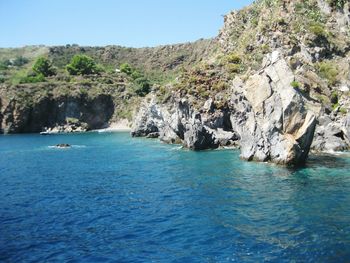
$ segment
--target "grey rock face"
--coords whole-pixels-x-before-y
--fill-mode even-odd
[[[258,73],[251,76],[244,84],[239,78],[234,81],[232,87],[232,95],[226,109],[216,109],[213,100],[209,99],[199,111],[195,111],[189,104],[187,100],[178,98],[174,96],[171,102],[165,105],[158,105],[154,97],[142,105],[135,119],[132,136],[144,136],[159,131],[159,139],[169,143],[181,142],[185,146],[194,150],[199,150],[239,144],[241,151],[241,157],[246,160],[269,161],[280,164],[296,164],[303,163],[307,157],[313,137],[316,123],[315,115],[310,111],[306,109],[306,99],[295,89],[290,84],[295,78],[287,63],[278,52],[274,52],[265,59],[263,69]]]
[[[163,126],[163,119],[162,114],[160,110],[160,107],[154,102],[154,98],[152,98],[152,100],[148,102],[147,101],[143,102],[143,103],[140,108],[137,115],[134,120],[132,129],[131,134],[134,137],[141,137],[146,136],[153,133],[157,133],[159,132],[159,128]]]
[[[225,114],[220,111],[214,111],[210,114],[200,113],[192,109],[187,100],[178,98],[174,98],[172,102],[168,105],[158,105],[153,96],[149,101],[142,104],[135,119],[131,133],[132,136],[149,136],[150,133],[159,132],[159,139],[168,143],[181,143],[185,146],[193,150],[201,150],[220,147],[220,145],[224,146],[233,144],[234,140],[237,140],[237,136],[231,131],[224,131],[225,125]],[[213,109],[209,101],[205,105],[209,105],[207,110]]]
[[[345,138],[349,146],[350,144],[350,114],[347,115],[344,125],[345,137]]]
[[[265,66],[261,72],[250,77],[245,84],[236,80],[233,87],[234,92],[231,99],[231,121],[233,129],[240,135],[241,157],[246,160],[269,161],[280,164],[298,164],[304,162],[308,154],[312,140],[316,123],[315,115],[310,111],[306,110],[305,105],[305,100],[301,94],[291,86],[291,82],[295,79],[293,73],[283,58],[281,58],[278,52],[273,52],[264,62]]]
[[[43,127],[46,127],[46,130],[56,128],[60,131],[71,131],[69,129],[82,131],[101,128],[108,123],[114,111],[114,103],[112,97],[103,93],[93,98],[82,96],[73,97],[67,96],[63,96],[55,97],[45,96],[31,105],[26,105],[14,98],[2,105],[1,113],[2,117],[1,126],[4,133],[12,133],[39,132],[43,131]],[[74,126],[70,124],[69,120],[75,120]],[[84,124],[79,128],[79,123]]]
[[[324,115],[319,117],[318,123],[319,123],[317,127],[315,132],[315,136],[312,145],[312,150],[316,152],[328,152],[343,151],[349,149],[350,143],[349,137],[350,135],[350,115],[345,117],[336,119],[337,120],[332,120],[330,116]]]

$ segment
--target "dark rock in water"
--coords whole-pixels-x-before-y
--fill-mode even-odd
[[[147,138],[158,138],[159,136],[159,132],[151,132],[153,133],[149,133],[146,137]]]
[[[72,146],[69,144],[58,144],[57,143],[56,148],[69,148]]]

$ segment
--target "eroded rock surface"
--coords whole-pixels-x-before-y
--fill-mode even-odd
[[[134,123],[132,131],[132,136],[145,136],[155,132],[159,133],[159,139],[169,143],[181,142],[185,146],[194,150],[201,150],[239,144],[241,151],[241,157],[246,160],[269,161],[280,164],[299,164],[304,162],[308,155],[312,141],[316,124],[315,114],[306,108],[306,98],[296,89],[291,86],[291,82],[296,78],[281,54],[277,51],[271,54],[265,59],[262,70],[258,73],[250,76],[246,82],[237,78],[232,85],[232,92],[226,108],[217,109],[210,98],[201,109],[195,110],[187,100],[179,98],[175,93],[170,102],[164,105],[157,104],[155,97],[151,97],[141,106]]]

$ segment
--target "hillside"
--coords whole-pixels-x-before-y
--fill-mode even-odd
[[[155,98],[143,105],[136,118],[133,132],[133,136],[159,136],[161,140],[168,142],[182,142],[186,147],[197,150],[237,144],[241,151],[241,157],[248,160],[267,161],[284,164],[304,163],[310,149],[316,152],[349,150],[350,141],[349,56],[349,28],[350,20],[349,3],[344,1],[325,1],[319,0],[297,1],[279,0],[273,1],[261,0],[240,11],[234,11],[225,16],[225,23],[216,40],[219,46],[215,55],[192,68],[181,73],[176,82],[167,89],[160,90]]]
[[[233,11],[225,16],[224,25],[215,39],[205,40],[190,43],[138,49],[115,46],[99,47],[82,47],[75,45],[52,47],[39,46],[16,49],[0,49],[1,113],[0,118],[2,132],[36,132],[55,125],[67,125],[67,119],[73,118],[83,123],[89,129],[105,126],[114,121],[125,118],[134,121],[133,135],[139,136],[159,137],[166,142],[179,142],[190,148],[197,149],[215,148],[226,145],[235,145],[241,148],[243,158],[282,163],[302,162],[306,157],[313,140],[312,149],[316,151],[344,150],[349,148],[350,62],[350,7],[348,2],[343,0],[260,0],[239,11]],[[100,94],[111,96],[113,110],[111,114],[102,118],[98,125],[82,116],[87,115],[80,105],[88,104]],[[49,115],[37,117],[39,99],[29,99],[43,96],[60,102],[64,95],[66,104],[78,97],[82,104],[75,102],[73,113],[65,108],[60,118]],[[70,76],[66,70],[66,66],[76,54],[90,56],[101,70],[99,74],[92,75]],[[24,83],[32,80],[31,75],[32,67],[39,55],[47,57],[56,70],[56,74],[41,80],[35,79],[34,83]],[[34,121],[17,121],[28,115],[27,119],[45,119],[41,126],[27,126]],[[146,92],[138,92],[141,79],[151,86]],[[27,111],[14,110],[13,105],[27,105]],[[126,63],[131,71],[118,72]],[[252,143],[247,147],[245,140]],[[60,111],[57,107],[52,112]]]

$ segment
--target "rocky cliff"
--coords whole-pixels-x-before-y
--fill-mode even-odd
[[[163,141],[172,143],[181,142],[184,146],[194,150],[200,150],[225,146],[239,146],[241,150],[241,157],[247,160],[270,161],[281,164],[299,164],[304,162],[309,152],[316,124],[316,117],[314,113],[307,109],[308,100],[297,90],[289,85],[295,78],[294,74],[277,50],[266,57],[262,70],[258,73],[251,76],[244,82],[237,77],[231,84],[230,97],[224,107],[218,109],[213,100],[209,99],[202,108],[195,110],[187,100],[174,95],[170,102],[162,105],[157,104],[153,95],[141,107],[135,119],[132,134],[134,136],[158,137]]]
[[[172,86],[172,90],[161,103],[155,98],[157,94],[151,95],[140,108],[134,122],[132,136],[158,137],[163,141],[172,143],[179,142],[190,149],[199,150],[231,145],[240,147],[241,157],[248,160],[268,161],[280,164],[299,164],[305,161],[311,148],[315,152],[349,149],[349,66],[349,3],[342,1],[282,1],[257,1],[252,5],[238,12],[234,11],[226,16],[224,26],[216,40],[221,47],[216,59],[207,60],[205,65],[201,69],[189,71],[178,78],[178,82]]]
[[[140,49],[130,49],[113,46],[99,48],[72,46],[33,49],[29,54],[45,53],[61,71],[54,79],[48,79],[47,84],[30,84],[23,93],[21,87],[5,85],[10,78],[5,76],[5,83],[0,90],[0,132],[37,132],[45,128],[64,127],[61,129],[86,130],[100,128],[113,120],[126,117],[133,120],[132,135],[156,138],[168,143],[180,143],[193,150],[200,150],[231,146],[240,148],[242,158],[248,160],[265,161],[288,165],[304,163],[310,150],[317,152],[347,150],[350,146],[350,5],[348,1],[328,0],[260,0],[241,10],[231,12],[224,17],[224,25],[216,38],[184,44]],[[74,54],[87,54],[107,68],[104,77],[85,76],[81,78],[73,78],[64,73],[64,66]],[[128,76],[114,72],[115,68],[125,61],[143,72],[150,80],[152,92],[144,98],[133,87],[141,75],[136,71]],[[11,67],[6,74],[12,74]]]
[[[104,128],[108,126],[111,122],[115,122],[122,119],[130,119],[129,112],[131,112],[138,99],[128,88],[129,83],[127,79],[117,77],[115,82],[111,80],[105,83],[103,76],[91,76],[89,79],[77,77],[75,82],[59,82],[49,81],[41,83],[29,84],[20,84],[12,86],[0,85],[0,133],[29,133],[46,131],[57,132],[79,132]]]
[[[65,131],[83,131],[100,128],[107,125],[114,112],[114,104],[111,95],[100,94],[92,99],[85,95],[77,96],[61,96],[57,97],[51,96],[46,96],[41,98],[33,104],[26,105],[16,98],[4,102],[2,106],[2,116],[0,126],[1,133],[25,133],[40,132],[48,128],[58,127],[67,125]]]

